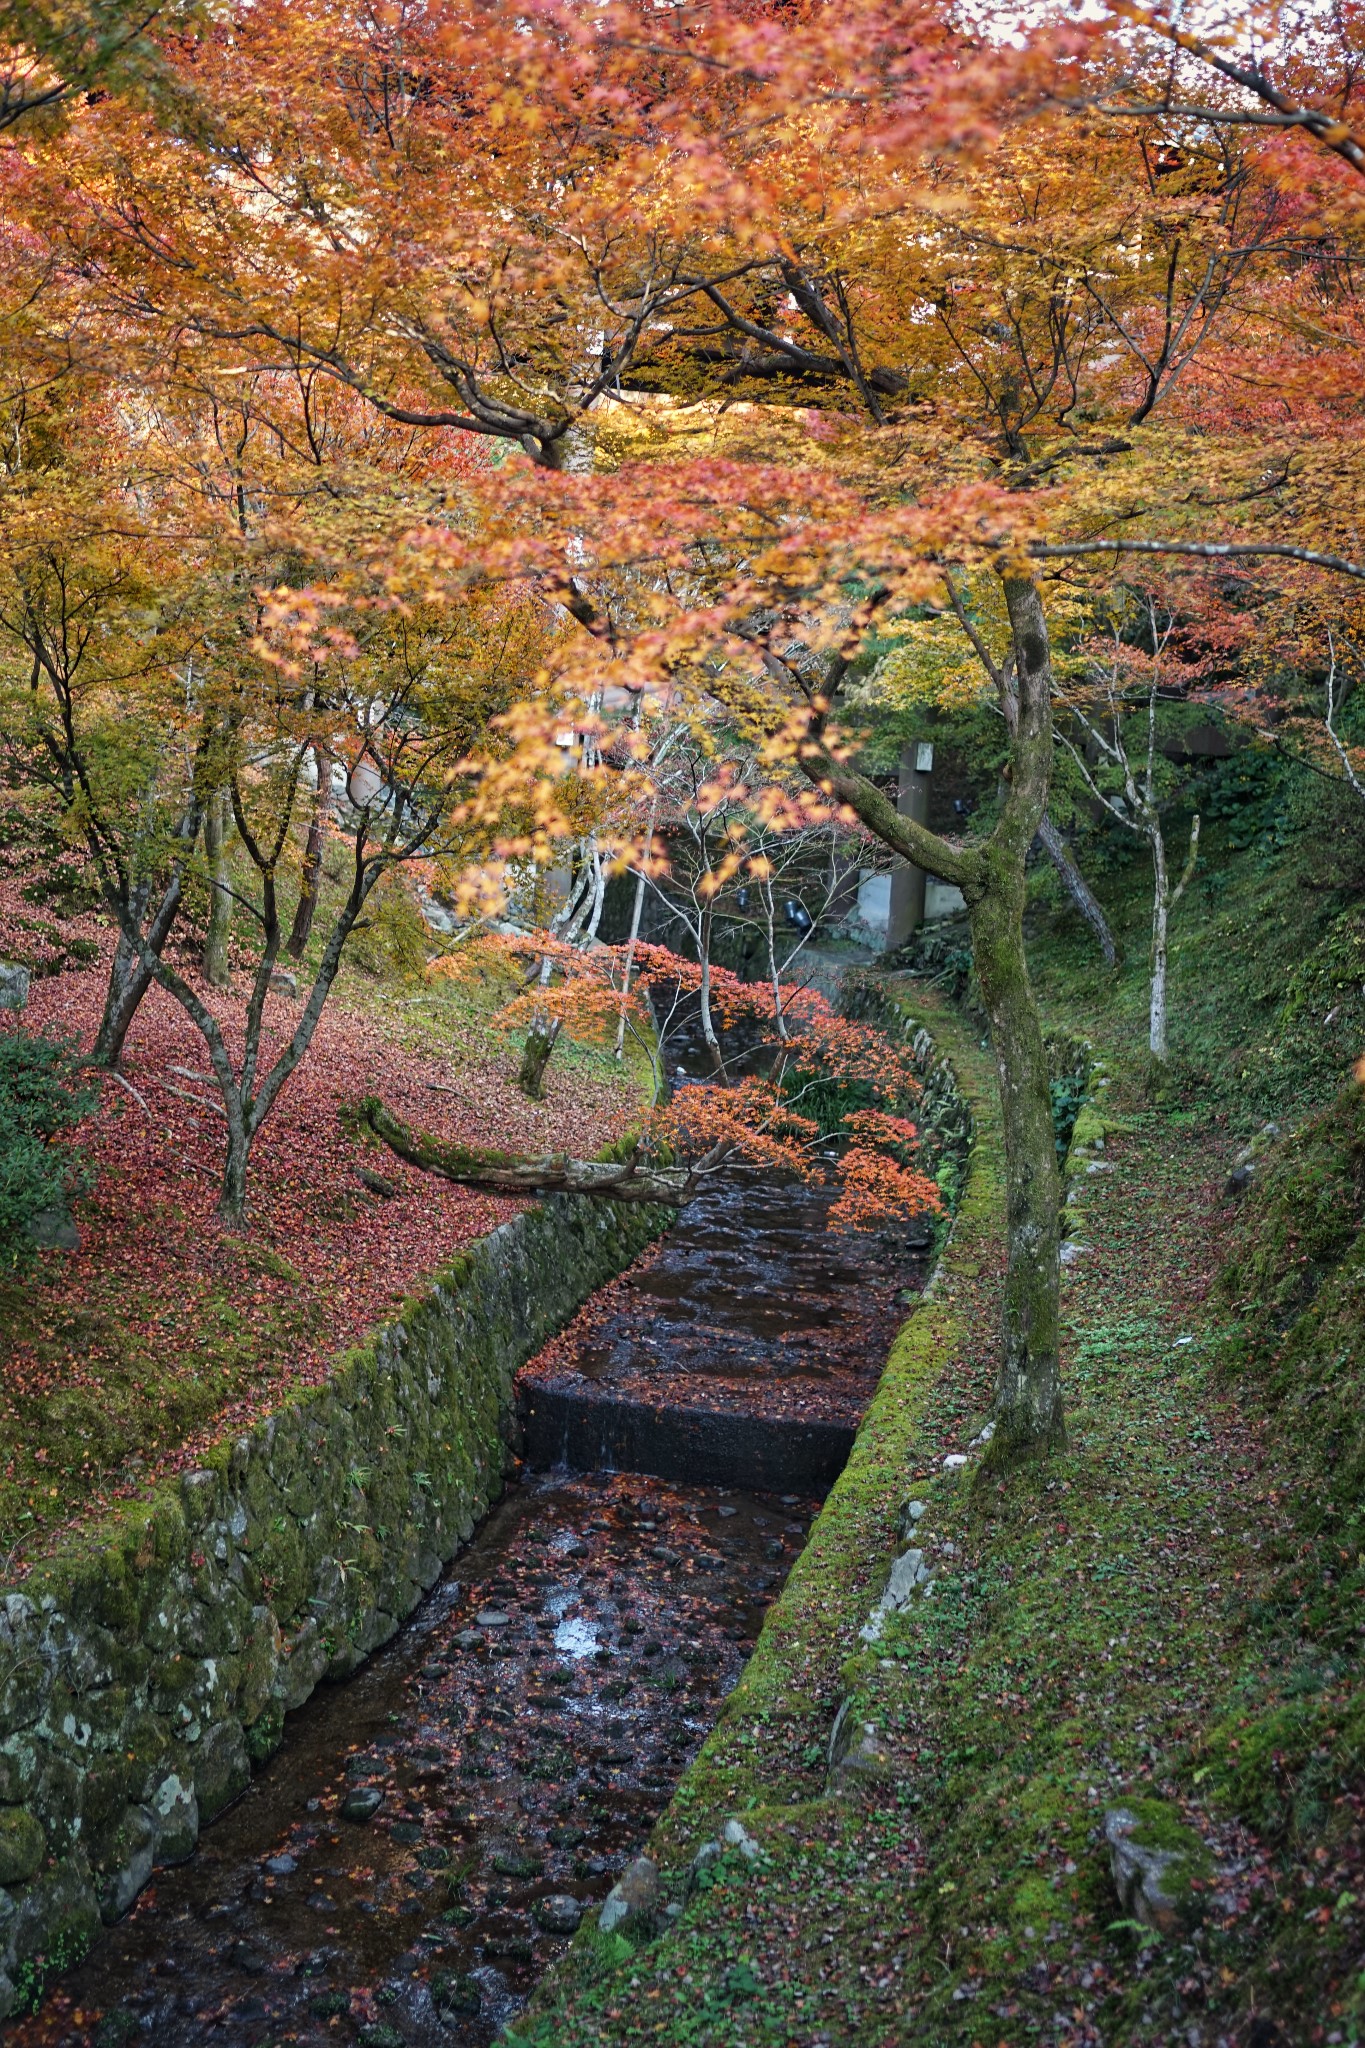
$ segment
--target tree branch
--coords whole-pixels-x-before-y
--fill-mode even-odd
[[[519,1157],[489,1148],[464,1146],[412,1131],[372,1096],[360,1103],[360,1115],[367,1128],[402,1160],[454,1183],[516,1196],[539,1196],[561,1193],[682,1208],[693,1199],[706,1179],[728,1160],[735,1147],[719,1142],[688,1168],[642,1168],[635,1151],[619,1162],[576,1159],[560,1152],[535,1158]]]

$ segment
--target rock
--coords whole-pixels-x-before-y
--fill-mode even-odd
[[[82,1240],[78,1227],[64,1210],[46,1209],[32,1215],[25,1226],[26,1234],[32,1244],[41,1249],[58,1249],[70,1251],[79,1249]]]
[[[211,1820],[241,1794],[250,1783],[251,1769],[242,1726],[236,1719],[227,1719],[209,1728],[200,1743],[195,1760],[195,1788],[202,1817]]]
[[[286,970],[276,969],[271,974],[269,987],[272,991],[290,998],[296,998],[298,993],[298,980],[295,974]]]
[[[659,1869],[648,1856],[639,1856],[630,1863],[603,1903],[598,1918],[599,1930],[605,1934],[624,1928],[652,1930],[659,1901]]]
[[[829,1785],[832,1792],[844,1793],[885,1780],[893,1773],[894,1765],[883,1736],[874,1723],[860,1719],[851,1695],[841,1706],[832,1729],[828,1753]]]
[[[732,1506],[726,1505],[720,1505],[717,1510],[718,1517],[729,1518],[735,1516],[739,1511]]]
[[[384,1200],[391,1200],[399,1196],[402,1191],[398,1185],[383,1175],[365,1167],[356,1167],[357,1177],[368,1190]]]
[[[359,2048],[407,2048],[404,2036],[386,2022],[379,2022],[362,2027],[358,2036]]]
[[[97,1897],[101,1918],[106,1925],[113,1924],[123,1917],[150,1879],[153,1871],[159,1827],[153,1814],[142,1806],[128,1806],[106,1857],[102,1858],[102,1871],[97,1886]]]
[[[510,1621],[510,1617],[505,1611],[494,1609],[481,1609],[477,1614],[476,1619],[481,1628],[499,1628],[507,1626]]]
[[[881,1637],[886,1616],[907,1606],[916,1589],[930,1582],[931,1576],[922,1549],[910,1548],[893,1562],[887,1585],[860,1632],[863,1642],[872,1643]]]
[[[196,1848],[199,1830],[199,1808],[194,1786],[186,1784],[177,1774],[172,1773],[163,1779],[150,1798],[149,1805],[156,1828],[155,1865],[164,1867],[186,1860]]]
[[[966,1453],[947,1454],[943,1459],[942,1465],[944,1472],[959,1472],[969,1463]]]
[[[21,1883],[36,1875],[46,1851],[46,1837],[42,1826],[34,1816],[22,1807],[0,1811],[0,1885]]]
[[[28,967],[17,963],[0,962],[0,1009],[23,1010],[28,1002],[31,975]]]
[[[360,1786],[349,1791],[343,1800],[340,1811],[343,1818],[356,1823],[368,1822],[377,1814],[384,1802],[384,1791],[377,1786]]]
[[[522,1879],[538,1877],[542,1873],[544,1866],[543,1859],[535,1853],[514,1847],[504,1847],[494,1850],[490,1860],[493,1870],[503,1876]]]
[[[257,1976],[264,1974],[268,1967],[267,1959],[257,1948],[247,1941],[239,1939],[230,1949],[228,1959],[233,1966],[246,1975]]]
[[[725,1852],[719,1840],[714,1839],[703,1843],[694,1856],[689,1869],[687,1888],[690,1894],[696,1887],[701,1873],[720,1860]]]
[[[4,1972],[0,1972],[0,2020],[7,2018],[13,2010],[18,1997],[18,1991],[12,1979]]]
[[[576,1930],[583,1916],[583,1906],[577,1898],[564,1894],[555,1894],[536,1900],[532,1906],[532,1916],[546,1932],[562,1935],[570,1935]]]
[[[482,1993],[477,1981],[467,1974],[455,1974],[442,1972],[432,1978],[430,1993],[433,2006],[440,2016],[476,2016],[481,2009]]]
[[[1089,1253],[1089,1247],[1078,1241],[1072,1240],[1065,1240],[1060,1247],[1060,1263],[1064,1266],[1072,1266]]]
[[[266,1872],[273,1876],[286,1876],[294,1873],[297,1869],[297,1859],[288,1852],[265,1859],[264,1866]]]
[[[558,1546],[559,1554],[565,1558],[574,1559],[580,1559],[590,1556],[590,1547],[587,1542],[578,1537],[573,1537],[566,1542]]]
[[[1229,1198],[1241,1195],[1256,1177],[1262,1155],[1280,1135],[1280,1127],[1275,1122],[1267,1122],[1245,1146],[1235,1155],[1231,1170],[1225,1183],[1224,1192]]]
[[[412,1846],[421,1841],[423,1831],[422,1822],[415,1820],[400,1820],[393,1825],[391,1832],[394,1841],[403,1846]]]
[[[725,1847],[737,1849],[748,1860],[752,1860],[760,1854],[759,1845],[736,1818],[730,1818],[723,1825],[720,1839]]]
[[[480,1647],[483,1641],[483,1637],[476,1629],[468,1628],[458,1632],[453,1639],[457,1646],[466,1650]]]
[[[1207,1871],[1207,1857],[1199,1838],[1161,1801],[1139,1800],[1106,1812],[1104,1830],[1112,1877],[1119,1902],[1128,1916],[1161,1935],[1172,1936],[1188,1930],[1200,1919],[1199,1895],[1190,1882]]]

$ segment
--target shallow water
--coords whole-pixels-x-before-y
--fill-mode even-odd
[[[6,2047],[282,2048],[282,2044],[488,2044],[568,1940],[575,1907],[591,1911],[646,1838],[715,1718],[799,1549],[818,1502],[626,1475],[522,1474],[408,1625],[346,1685],[322,1688],[287,1724],[283,1748],[181,1869],[164,1872],[35,2016],[11,2024]],[[828,1185],[717,1192],[692,1206],[653,1254],[607,1290],[535,1366],[613,1401],[672,1401],[765,1416],[778,1426],[814,1418],[857,1424],[921,1268],[911,1242],[881,1246],[827,1235]],[[345,1817],[346,1798],[369,1791],[377,1810],[367,1819]]]
[[[157,1880],[38,2014],[5,2036],[19,2044],[148,2041],[161,2048],[353,2041],[358,2026],[386,2024],[403,2043],[487,2043],[568,1938],[538,1925],[536,1903],[552,1896],[598,1902],[644,1839],[737,1677],[765,1610],[798,1551],[816,1503],[666,1486],[635,1476],[550,1478],[515,1485],[410,1624],[347,1685],[322,1689],[290,1722],[284,1746],[237,1804],[208,1829],[193,1860]],[[347,1792],[381,1789],[384,1803],[369,1821],[341,1817]]]
[[[830,1232],[826,1221],[838,1184],[825,1180],[796,1186],[718,1184],[695,1201],[654,1250],[594,1301],[560,1341],[522,1375],[523,1390],[539,1379],[567,1388],[574,1381],[617,1400],[672,1403],[781,1419],[857,1423],[869,1402],[905,1307],[907,1282],[920,1280],[928,1227],[903,1230],[897,1243]]]

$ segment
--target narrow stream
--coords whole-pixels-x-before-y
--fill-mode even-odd
[[[729,1693],[820,1502],[814,1486],[760,1494],[698,1482],[718,1475],[692,1465],[685,1481],[624,1472],[521,1471],[469,1546],[398,1637],[346,1685],[322,1688],[288,1723],[283,1747],[235,1806],[207,1829],[191,1862],[163,1873],[39,2012],[6,2031],[14,2047],[277,2048],[338,2042],[373,2048],[488,2044],[646,1838]],[[694,1206],[639,1268],[606,1290],[534,1366],[527,1383],[578,1386],[594,1401],[759,1415],[771,1430],[815,1416],[855,1427],[920,1271],[914,1249],[830,1238],[823,1227],[830,1192],[818,1185],[754,1199],[718,1195]]]

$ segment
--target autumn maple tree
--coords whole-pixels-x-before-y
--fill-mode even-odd
[[[1022,938],[1026,860],[1048,820],[1058,669],[1076,613],[1136,561],[1272,565],[1278,579],[1363,575],[1352,553],[1355,209],[1349,22],[1294,42],[1287,10],[1258,16],[1249,68],[1216,22],[1201,43],[1158,14],[1131,7],[1103,20],[1039,19],[1024,37],[977,35],[916,0],[814,0],[776,15],[735,3],[698,14],[550,3],[527,19],[463,0],[373,12],[268,1],[151,35],[184,96],[92,98],[16,174],[10,205],[43,254],[52,310],[78,306],[82,366],[204,422],[242,378],[333,391],[427,449],[490,444],[506,458],[376,517],[365,557],[374,603],[466,607],[515,592],[546,626],[543,653],[458,750],[464,782],[452,808],[474,895],[569,843],[595,898],[603,864],[647,836],[607,740],[607,688],[643,705],[722,716],[774,795],[764,826],[810,824],[790,788],[963,890],[1002,1086],[1009,1194],[1009,1259],[994,1460],[1060,1439],[1057,1174],[1044,1046]],[[903,816],[859,760],[856,704],[876,647],[933,617],[960,633],[965,656],[988,612],[1001,622],[981,668],[1006,730],[1007,775],[974,833],[946,838]],[[323,617],[337,553],[304,534],[273,577]],[[300,687],[288,734],[327,804],[320,764],[331,743]],[[302,519],[322,522],[346,459],[329,451]],[[1134,89],[1134,63],[1157,52],[1164,68],[1152,92]]]

